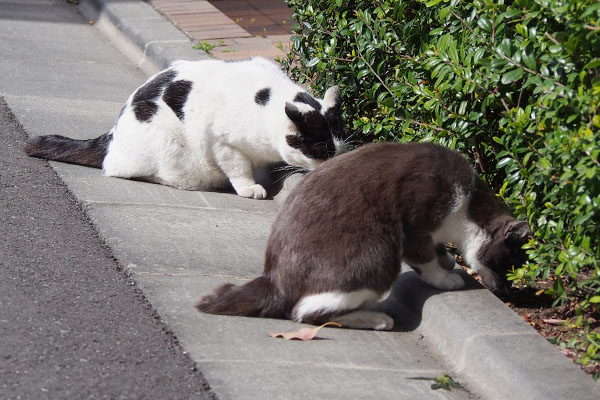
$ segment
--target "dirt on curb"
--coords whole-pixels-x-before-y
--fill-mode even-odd
[[[523,320],[534,328],[560,351],[575,363],[585,372],[590,375],[598,382],[600,381],[600,355],[589,357],[591,352],[589,332],[600,334],[600,312],[596,311],[591,307],[586,310],[582,310],[579,303],[582,299],[577,298],[566,304],[554,305],[554,298],[546,294],[545,290],[553,286],[554,280],[552,277],[546,280],[540,280],[529,286],[518,286],[514,285],[504,293],[498,296],[508,306],[520,316]],[[472,270],[466,268],[467,272],[481,283],[479,276]]]
[[[588,357],[589,343],[586,337],[588,332],[600,333],[600,313],[591,309],[581,312],[576,301],[562,305],[552,306],[553,299],[543,293],[544,286],[548,286],[548,282],[538,282],[535,287],[511,288],[505,301],[508,306],[520,315],[522,319],[528,323],[553,344],[566,356],[580,366],[582,370],[592,376],[597,382],[600,377],[600,360]]]

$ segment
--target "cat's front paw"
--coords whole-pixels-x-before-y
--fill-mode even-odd
[[[245,187],[238,191],[238,195],[249,198],[260,199],[264,199],[267,197],[267,193],[265,189],[260,185],[259,184],[255,184],[250,186]]]
[[[380,317],[380,319],[373,322],[372,329],[375,330],[392,330],[394,326],[394,319],[384,314]]]
[[[464,287],[465,283],[463,279],[459,274],[453,272],[449,272],[443,279],[436,282],[433,286],[439,289],[444,290],[455,290]]]

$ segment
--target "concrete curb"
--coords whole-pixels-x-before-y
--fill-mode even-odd
[[[426,285],[412,272],[403,273],[397,283],[390,302],[402,304],[418,316],[420,323],[417,329],[436,346],[449,364],[453,365],[458,376],[464,376],[477,394],[489,399],[600,399],[600,386],[557,350],[544,338],[490,292],[461,270],[461,274],[467,283],[465,290],[450,292],[440,292]]]
[[[566,398],[573,399],[600,399],[600,386],[590,378],[487,290],[483,289],[468,275],[463,274],[468,286],[466,290],[451,292],[439,292],[422,283],[412,272],[401,275],[393,295],[385,305],[393,315],[395,309],[407,309],[419,316],[420,324],[409,328],[418,330],[441,352],[460,378],[464,378],[476,393],[491,399],[540,399]],[[136,2],[120,0],[81,0],[80,10],[89,19],[94,20],[98,28],[129,58],[148,74],[164,68],[177,59],[210,59],[206,53],[191,48],[193,44],[190,39],[143,1]]]
[[[172,61],[180,59],[190,60],[211,59],[204,51],[193,49],[193,42],[183,33],[152,8],[149,4],[142,1],[135,2],[120,0],[81,0],[79,7],[80,12],[97,26],[100,31],[128,58],[144,72],[149,75],[168,67]]]

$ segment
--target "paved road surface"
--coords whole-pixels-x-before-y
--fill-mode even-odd
[[[0,399],[36,399],[53,398],[86,399],[97,398],[208,399],[213,398],[201,374],[146,299],[128,278],[94,229],[78,203],[46,161],[25,157],[21,150],[26,136],[10,113],[4,101],[0,99],[0,236],[0,377]]]

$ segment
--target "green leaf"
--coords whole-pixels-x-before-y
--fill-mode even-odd
[[[448,54],[450,58],[454,64],[459,64],[459,58],[457,50],[454,42],[450,42],[448,48]]]
[[[450,14],[452,9],[451,7],[444,7],[446,8],[442,8],[439,12],[439,16],[441,20],[445,20]]]
[[[448,41],[451,39],[451,35],[450,34],[446,34],[439,38],[438,43],[437,41],[437,46],[439,50],[445,52],[447,45]]]
[[[491,63],[491,67],[494,69],[500,69],[505,66],[508,62],[505,59],[501,58],[494,58]]]
[[[529,68],[535,71],[537,68],[535,57],[530,53],[528,53],[524,50],[521,54],[523,63]]]
[[[522,11],[516,8],[512,8],[508,10],[507,10],[505,14],[505,17],[510,19],[519,15],[523,12]]]
[[[522,68],[518,68],[511,71],[507,72],[502,76],[501,81],[504,84],[508,84],[520,79],[523,75],[523,70]]]
[[[586,9],[584,13],[582,14],[581,15],[582,18],[586,17],[594,12],[599,10],[600,8],[600,3],[595,3]]]
[[[584,214],[577,216],[573,221],[573,225],[576,226],[581,224],[588,220],[591,216],[591,214]]]
[[[492,30],[492,24],[490,20],[487,16],[482,16],[482,17],[478,19],[477,24],[480,28],[487,32],[491,32]]]
[[[573,114],[569,116],[566,121],[567,123],[568,124],[572,122],[580,116],[577,114]]]
[[[320,60],[318,57],[314,57],[305,65],[308,67],[312,67],[316,65]]]
[[[385,99],[382,104],[387,107],[390,108],[394,106],[394,99],[395,98],[389,97]]]
[[[584,69],[591,69],[596,68],[600,66],[600,59],[596,59],[591,61],[584,66]]]
[[[387,97],[389,93],[384,91],[385,92],[381,92],[377,97],[377,103],[382,103],[386,97]]]
[[[538,164],[541,168],[550,168],[551,165],[548,159],[544,157],[539,159]]]
[[[503,54],[507,56],[510,56],[511,52],[511,43],[510,39],[506,38],[502,40],[502,41],[498,47],[498,50]]]
[[[485,54],[485,50],[484,49],[480,49],[476,51],[473,56],[473,62],[474,64],[478,62],[483,56]]]
[[[504,167],[512,161],[512,159],[508,157],[502,159],[497,163],[496,168],[500,169]]]
[[[559,53],[562,49],[562,46],[560,44],[556,44],[556,45],[549,46],[549,48],[548,48],[551,54],[555,54]]]
[[[427,7],[431,7],[435,5],[436,5],[442,1],[443,0],[430,0],[425,3],[425,4]]]
[[[590,303],[600,303],[600,296],[596,295],[598,296],[592,296],[589,300]]]
[[[357,77],[359,79],[361,79],[370,74],[371,73],[369,69],[364,69],[358,72]]]

